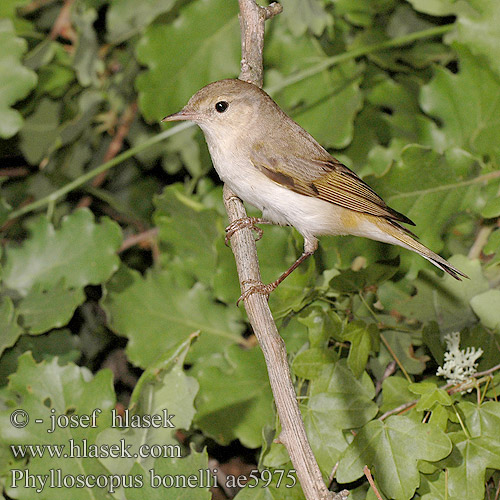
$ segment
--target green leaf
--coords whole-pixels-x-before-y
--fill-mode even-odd
[[[205,434],[223,444],[228,444],[235,439],[239,439],[241,443],[250,448],[255,448],[261,446],[262,436],[262,428],[266,425],[271,425],[274,421],[273,400],[264,359],[258,347],[248,350],[243,350],[238,346],[230,346],[225,350],[223,358],[217,354],[199,361],[194,368],[194,373],[200,384],[200,389],[196,402],[197,412],[195,421]]]
[[[484,56],[488,62],[488,66],[500,77],[500,64],[499,60],[500,56],[499,46],[500,42],[500,5],[494,0],[467,0],[467,9],[458,2],[457,8],[458,18],[456,31],[456,35],[451,37],[456,39],[467,46],[475,56]]]
[[[472,437],[490,437],[498,441],[498,430],[500,423],[500,403],[497,401],[488,401],[479,405],[466,401],[458,403],[458,408],[464,414],[466,422],[467,430]]]
[[[140,2],[133,0],[115,0],[109,4],[109,8],[107,12],[106,21],[108,32],[108,39],[110,43],[117,43],[122,42],[141,32],[157,17],[170,11],[175,4],[174,0],[148,0]]]
[[[14,27],[10,19],[0,19],[0,45],[2,48],[0,55],[0,138],[9,138],[15,135],[22,127],[23,123],[23,119],[19,111],[12,109],[12,105],[26,97],[35,86],[37,81],[37,77],[35,73],[22,65],[21,60],[23,55],[27,49],[27,45],[25,40],[15,36]]]
[[[82,135],[86,135],[95,118],[98,109],[102,101],[102,94],[94,90],[89,89],[81,92],[78,98],[78,108],[70,119],[60,124],[62,107],[61,103],[44,97],[33,113],[27,118],[26,123],[21,132],[21,150],[31,164],[38,164],[44,159],[49,157],[53,152],[62,147],[73,143]],[[89,145],[77,142],[68,154],[70,166],[64,166],[65,171],[76,176],[82,173],[80,169],[87,163],[92,153],[88,152]],[[36,197],[41,197],[37,189],[35,193]]]
[[[377,361],[384,367],[396,357],[401,363],[407,372],[411,374],[420,374],[426,369],[426,362],[430,359],[425,350],[421,349],[415,349],[411,335],[395,330],[387,330],[381,333],[391,348],[392,354],[385,346],[382,346]]]
[[[308,336],[306,327],[297,321],[297,316],[292,316],[289,321],[281,323],[280,328],[280,335],[284,340],[288,352],[293,353],[298,352],[305,345],[308,340]]]
[[[421,411],[428,410],[432,410],[435,405],[451,406],[452,402],[452,399],[445,390],[438,388],[436,384],[429,382],[421,382],[419,383],[413,383],[408,386],[408,389],[415,394],[421,395],[416,407],[416,410]]]
[[[0,297],[0,323],[2,326],[2,331],[0,337],[0,355],[9,347],[13,346],[22,333],[22,329],[19,325],[17,321],[18,314],[15,310],[12,301],[9,297]]]
[[[103,302],[103,306],[109,315],[111,328],[120,335],[128,337],[127,353],[131,361],[138,366],[145,367],[157,360],[158,356],[195,332],[201,331],[200,338],[190,352],[189,359],[195,359],[201,355],[223,350],[226,345],[241,341],[242,325],[239,321],[240,313],[234,308],[228,308],[214,302],[208,290],[200,283],[195,284],[192,288],[181,282],[172,271],[157,271],[147,272],[144,278],[136,271],[122,267],[107,286],[108,293]]]
[[[308,406],[309,410],[322,418],[330,419],[333,425],[339,429],[350,429],[360,427],[376,415],[378,409],[376,404],[371,401],[375,395],[373,384],[365,371],[360,378],[356,378],[347,366],[346,360],[342,359],[336,363],[325,368],[322,374],[311,382]]]
[[[430,44],[425,46],[423,41],[417,41],[411,48],[405,47],[396,47],[390,50],[383,50],[375,51],[367,55],[368,59],[380,67],[388,71],[395,72],[400,83],[405,81],[404,73],[408,73],[411,66],[418,68],[427,66],[435,60],[451,52],[438,44]],[[378,24],[371,29],[359,32],[348,48],[355,51],[370,46],[388,42],[393,38],[434,27],[434,25],[424,20],[408,7],[401,6],[394,12],[388,25],[384,28]],[[412,124],[400,122],[403,126],[403,131],[415,129],[418,124],[417,120]],[[383,116],[388,122],[392,122],[392,116]],[[407,106],[403,100],[403,108]],[[448,59],[453,58],[449,54]],[[395,102],[394,96],[391,100]]]
[[[86,8],[80,3],[72,10],[72,20],[78,32],[78,36],[73,63],[79,83],[84,87],[90,86],[92,83],[99,87],[99,82],[98,73],[104,71],[104,66],[102,60],[98,55],[99,47],[96,32],[94,28],[94,24],[97,18],[97,13],[95,9],[90,8]]]
[[[332,426],[338,429],[347,429],[360,427],[373,418],[378,413],[378,406],[364,396],[360,395],[341,393],[332,393],[318,393],[311,397],[308,406],[308,410],[318,419],[330,421]]]
[[[407,35],[408,34],[421,31],[435,27],[431,20],[427,19],[420,15],[407,4],[397,5],[391,15],[387,28],[387,32],[390,37],[394,38]],[[391,51],[397,54],[399,50],[393,50]]]
[[[392,416],[383,422],[377,420],[370,422],[360,430],[341,458],[336,477],[340,483],[352,482],[363,475],[363,468],[366,464],[371,470],[375,469],[377,482],[384,494],[390,498],[401,499],[410,499],[418,486],[420,480],[417,465],[418,460],[423,459],[430,461],[436,461],[442,459],[450,453],[452,446],[448,437],[434,425],[417,423],[407,417],[401,416]]]
[[[29,226],[31,234],[21,247],[8,246],[5,253],[5,265],[3,278],[4,286],[9,289],[14,290],[24,297],[37,284],[46,290],[59,286],[60,280],[64,279],[66,288],[83,287],[90,284],[99,284],[107,280],[117,269],[119,260],[116,253],[122,241],[121,230],[116,223],[105,217],[98,223],[94,223],[94,217],[88,209],[81,209],[63,218],[60,229],[55,229],[46,217],[42,216],[31,222]]]
[[[500,198],[493,198],[489,200],[481,211],[481,216],[485,218],[495,218],[500,216]]]
[[[378,330],[375,324],[366,325],[363,321],[353,321],[348,323],[342,334],[343,338],[351,343],[348,358],[348,365],[356,377],[359,377],[365,370],[370,352],[377,350],[378,338]]]
[[[389,125],[392,139],[402,139],[405,144],[409,142],[415,142],[418,136],[419,121],[414,118],[419,115],[418,98],[418,88],[410,78],[403,79],[396,81],[390,78],[386,78],[373,86],[369,91],[367,97],[370,103],[378,107],[383,113],[383,119]],[[362,46],[367,46],[365,42]]]
[[[75,362],[81,357],[81,351],[79,350],[80,338],[76,335],[72,335],[69,330],[54,330],[47,334],[38,336],[22,335],[13,347],[4,352],[0,360],[0,385],[5,385],[9,375],[17,370],[19,357],[20,358],[24,352],[31,351],[33,358],[38,362],[45,360],[50,360],[57,356],[60,365]]]
[[[157,146],[158,148],[162,147],[162,151],[166,150],[169,154],[163,156],[162,165],[165,170],[170,174],[174,174],[185,168],[194,179],[198,179],[207,173],[212,168],[212,164],[208,156],[208,150],[203,136],[197,127],[189,127],[171,136],[166,144]],[[145,139],[141,135],[137,134],[138,144]],[[154,154],[154,148],[150,148],[150,154]]]
[[[498,76],[478,56],[471,54],[467,47],[456,44],[455,48],[458,54],[459,64],[459,71],[456,75],[446,69],[439,66],[435,68],[435,75],[430,83],[422,87],[420,102],[422,107],[426,113],[440,120],[441,128],[445,138],[447,147],[460,147],[479,154],[500,154],[500,132],[496,122],[496,118],[500,112],[500,103],[495,98],[498,94],[499,83]],[[457,182],[454,175],[449,181]],[[422,180],[427,178],[423,175]]]
[[[382,384],[382,392],[381,392],[383,400],[379,410],[382,414],[386,412],[416,399],[414,395],[409,391],[408,387],[410,384],[407,379],[396,375],[395,376],[391,376],[385,379]]]
[[[301,352],[295,356],[291,367],[294,374],[300,377],[311,380],[318,377],[320,375],[324,368],[334,363],[337,357],[330,351],[324,348],[314,347]]]
[[[280,106],[284,109],[321,144],[326,147],[344,148],[352,141],[354,118],[362,106],[362,95],[359,90],[361,75],[361,67],[352,61],[340,64],[331,69],[324,70],[307,79],[291,85],[283,86],[283,80],[299,71],[303,71],[312,65],[316,65],[327,57],[319,42],[311,37],[293,37],[281,28],[281,32],[275,34],[265,49],[265,58],[271,67],[266,76],[266,87],[280,89],[271,95]],[[279,23],[275,30],[280,30]]]
[[[112,428],[106,429],[97,436],[96,441],[97,445],[118,444],[124,439],[130,447],[129,452],[133,457],[104,458],[100,459],[107,469],[116,474],[128,474],[135,463],[140,463],[142,467],[149,469],[154,466],[154,456],[140,456],[141,446],[145,444],[152,447],[160,444],[165,447],[165,454],[163,458],[169,461],[173,458],[181,456],[182,450],[176,438],[176,433],[183,429],[189,429],[195,412],[194,400],[199,388],[197,380],[184,372],[182,366],[186,354],[191,342],[191,338],[172,349],[164,356],[160,371],[156,374],[155,379],[142,383],[140,392],[136,397],[136,403],[133,408],[129,408],[130,422],[136,417],[148,419],[153,416],[161,421],[161,426],[145,426],[137,428],[130,427],[122,429]]]
[[[12,210],[12,208],[1,196],[0,199],[0,229],[8,219],[9,214]]]
[[[360,378],[356,378],[347,365],[347,360],[342,359],[325,369],[323,376],[322,376],[310,383],[310,396],[323,393],[339,394],[343,394],[347,397],[352,394],[372,400],[375,396],[375,389],[372,381],[366,372]]]
[[[421,479],[420,486],[418,490],[422,500],[448,500],[447,477],[444,471],[439,471],[432,474],[422,474]]]
[[[484,499],[484,489],[486,469],[500,469],[500,443],[497,436],[485,436],[467,437],[462,431],[448,434],[453,442],[454,448],[450,457],[440,463],[448,469],[448,489],[450,498],[465,498],[473,500],[480,500]]]
[[[348,447],[348,442],[342,430],[339,426],[336,418],[337,414],[329,415],[328,408],[330,404],[335,407],[339,400],[334,397],[333,399],[325,398],[327,403],[319,409],[308,406],[301,405],[300,409],[309,441],[315,457],[322,472],[326,475],[330,474],[333,467],[338,461],[342,453]],[[361,410],[366,414],[366,406],[362,404],[357,400],[352,404],[361,406]],[[353,408],[347,408],[345,404],[340,404],[339,410],[343,409],[348,411]],[[324,439],[326,435],[329,439]]]
[[[389,279],[398,271],[398,263],[394,261],[389,262],[377,262],[369,265],[365,268],[356,271],[351,269],[347,269],[331,279],[329,283],[330,287],[338,291],[345,293],[350,293],[363,291],[367,287],[380,284]]]
[[[218,239],[223,240],[224,236],[218,229],[222,225],[221,218],[214,209],[209,209],[192,198],[184,195],[182,185],[176,184],[165,188],[162,195],[155,197],[154,201],[156,208],[153,220],[159,229],[159,237],[161,242],[165,243],[167,252],[181,260],[181,266],[198,280],[209,286],[212,282],[217,266],[217,254],[215,246]]]
[[[56,54],[56,60],[53,62],[42,66],[39,71],[39,81],[37,87],[37,92],[42,94],[46,93],[51,97],[56,99],[62,97],[67,92],[70,85],[75,80],[75,73],[72,68],[66,65],[65,56],[60,56],[61,48],[53,42],[53,49]]]
[[[142,374],[134,388],[133,392],[130,398],[129,406],[133,409],[144,406],[144,404],[149,404],[150,393],[159,380],[159,376],[170,371],[177,366],[182,367],[184,363],[186,356],[194,341],[198,338],[199,334],[193,334],[187,339],[178,344],[164,354],[154,363],[150,364]]]
[[[422,332],[422,340],[432,354],[435,360],[439,365],[443,365],[444,359],[445,347],[442,341],[438,325],[434,322],[431,322],[425,326]]]
[[[332,337],[338,340],[342,339],[341,333],[343,328],[343,324],[342,321],[336,312],[329,308],[326,311],[322,308],[318,306],[313,306],[305,311],[297,318],[300,323],[307,326],[308,330],[309,343],[312,348],[317,347],[327,347],[330,338]]]
[[[32,114],[26,119],[25,124],[20,134],[20,146],[23,153],[27,160],[32,164],[38,164],[43,159],[47,152],[53,145],[59,134],[58,130],[61,110],[61,103],[47,98],[43,98]]]
[[[284,21],[294,37],[298,37],[304,35],[307,30],[318,36],[322,34],[326,27],[333,25],[333,20],[331,16],[324,8],[319,0],[309,0],[305,3],[300,0],[282,0],[283,12],[280,18]]]
[[[470,305],[475,313],[479,318],[482,324],[488,328],[497,329],[500,327],[500,312],[498,305],[500,302],[500,290],[489,290],[474,296],[470,301]]]
[[[409,0],[413,7],[418,11],[435,16],[446,16],[454,14],[457,4],[456,0]]]
[[[483,349],[483,353],[478,361],[478,371],[483,371],[497,365],[500,361],[500,351],[498,348],[498,342],[500,338],[500,331],[490,330],[481,324],[478,324],[472,328],[461,331],[460,344],[461,349],[466,349],[469,347],[477,349],[479,347]]]
[[[239,27],[237,17],[238,5],[233,2],[229,3],[224,0],[196,0],[183,7],[175,23],[151,25],[140,39],[137,48],[137,56],[140,63],[146,65],[149,69],[138,76],[136,86],[139,92],[139,104],[145,118],[150,121],[158,121],[166,115],[179,110],[198,89],[212,81],[235,76],[239,70],[240,49],[239,38]]]
[[[126,491],[126,500],[142,500],[146,497],[150,500],[209,500],[213,498],[208,487],[214,484],[214,477],[209,473],[208,458],[206,450],[200,453],[191,450],[191,454],[184,458],[157,459],[153,467],[147,470],[137,463],[131,470],[131,474],[142,478],[143,486],[132,488]],[[172,487],[171,482],[177,479],[182,482],[176,487]]]
[[[483,251],[486,255],[491,256],[491,264],[494,264],[500,261],[500,230],[496,228],[491,234],[489,238],[487,243],[484,248]]]
[[[465,257],[457,256],[450,259],[450,262],[468,275],[471,280],[458,281],[447,275],[440,279],[428,273],[423,274],[413,282],[416,288],[416,293],[412,295],[402,294],[399,299],[393,301],[390,306],[409,319],[418,320],[424,323],[433,321],[437,323],[442,335],[455,331],[459,331],[466,327],[476,325],[477,319],[470,305],[471,300],[477,295],[487,291],[489,287],[489,283],[482,273],[480,263],[476,261],[470,261]],[[385,303],[384,294],[379,292],[379,296],[385,307],[390,305]]]
[[[351,23],[357,26],[367,26],[371,25],[375,17],[393,9],[395,3],[394,0],[335,0],[335,8],[339,16],[344,17]]]
[[[19,31],[23,29],[28,30],[31,28],[31,24],[24,19],[20,18],[17,13],[17,9],[22,7],[31,2],[29,0],[5,0],[0,3],[0,19],[6,18],[10,18],[14,22],[16,27]]]
[[[482,178],[475,173],[476,167],[474,159],[467,153],[461,150],[449,151],[441,155],[430,149],[415,145],[409,145],[403,149],[400,162],[392,167],[384,176],[378,178],[370,177],[365,180],[381,195],[390,206],[403,213],[416,223],[415,231],[422,243],[437,253],[443,248],[442,234],[448,230],[451,221],[461,212],[473,210],[478,199],[484,199],[482,188]],[[435,267],[413,252],[401,251],[402,264],[410,262],[410,276],[415,277],[418,269]],[[494,187],[499,180],[491,180]]]
[[[40,287],[40,285],[35,285],[21,301],[18,306],[18,312],[21,318],[20,322],[25,329],[31,334],[41,334],[53,328],[59,328],[67,324],[72,317],[76,308],[84,302],[85,298],[85,294],[81,288],[66,288],[62,280],[53,289],[45,290]]]
[[[112,372],[103,370],[93,378],[87,369],[69,365],[63,367],[58,366],[57,359],[37,365],[29,352],[20,357],[18,370],[16,374],[11,375],[7,391],[3,393],[3,409],[0,413],[0,441],[5,445],[43,444],[60,445],[63,449],[63,453],[70,453],[70,439],[83,451],[83,441],[88,445],[92,445],[98,432],[110,424],[110,410],[114,407],[115,399],[112,384]],[[29,456],[29,464],[25,465],[21,461],[16,462],[16,468],[22,471],[29,469],[29,473],[37,475],[49,474],[50,469],[61,470],[62,476],[82,474],[86,476],[106,474],[106,470],[96,458],[84,458],[50,457],[48,454],[42,458],[35,456]],[[51,433],[46,431],[51,429],[51,416],[68,415],[91,415],[97,407],[102,413],[96,412],[95,428],[91,425],[74,427],[58,427]],[[71,498],[77,500],[103,499],[107,497],[106,490],[76,487],[71,489]],[[13,488],[12,477],[7,481],[6,490],[11,498],[32,499],[34,490],[20,481]],[[29,422],[24,428],[17,428],[10,424],[11,413],[17,408],[21,408],[29,414]],[[43,498],[52,498],[56,500],[68,498],[67,488],[46,488]]]
[[[228,304],[235,304],[241,294],[241,291],[234,257],[231,250],[225,244],[224,236],[221,235],[216,241],[215,244],[217,255],[216,267],[212,269],[213,277],[213,287],[216,298]],[[262,263],[259,259],[259,263],[262,271]]]

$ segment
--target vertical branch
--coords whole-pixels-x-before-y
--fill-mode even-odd
[[[349,492],[334,494],[327,489],[307,438],[290,373],[285,346],[275,324],[265,296],[255,293],[248,296],[244,301],[248,317],[264,355],[277,410],[282,429],[279,439],[287,449],[307,500],[344,500]],[[242,41],[241,79],[262,87],[263,79],[263,54],[265,20],[281,12],[281,4],[273,3],[267,7],[260,7],[252,0],[239,0]],[[248,227],[234,233],[231,239],[231,245],[235,258],[242,292],[246,281],[261,281],[256,247],[252,232]],[[232,193],[228,187],[224,185],[224,201],[230,223],[247,215],[240,199]]]

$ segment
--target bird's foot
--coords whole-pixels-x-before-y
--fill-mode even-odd
[[[236,232],[246,227],[249,227],[257,233],[256,241],[260,240],[263,234],[263,230],[254,225],[258,223],[263,223],[267,222],[260,218],[256,217],[244,217],[246,218],[241,218],[234,221],[229,225],[225,229],[226,232],[225,241],[226,246],[230,246],[229,245],[230,240],[234,234]]]
[[[277,288],[278,284],[277,282],[273,282],[269,284],[263,284],[262,282],[255,280],[246,280],[242,282],[242,285],[250,285],[243,292],[239,298],[236,304],[238,307],[240,302],[245,300],[252,294],[256,293],[267,296],[267,299],[271,293]]]

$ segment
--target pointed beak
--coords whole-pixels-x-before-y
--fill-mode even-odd
[[[196,114],[191,112],[187,111],[183,108],[178,112],[167,116],[160,121],[164,122],[173,121],[178,121],[195,120],[197,116]]]

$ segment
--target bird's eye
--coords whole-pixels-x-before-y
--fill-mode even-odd
[[[226,111],[229,105],[229,103],[225,101],[220,101],[215,104],[215,108],[218,113],[222,113]]]

